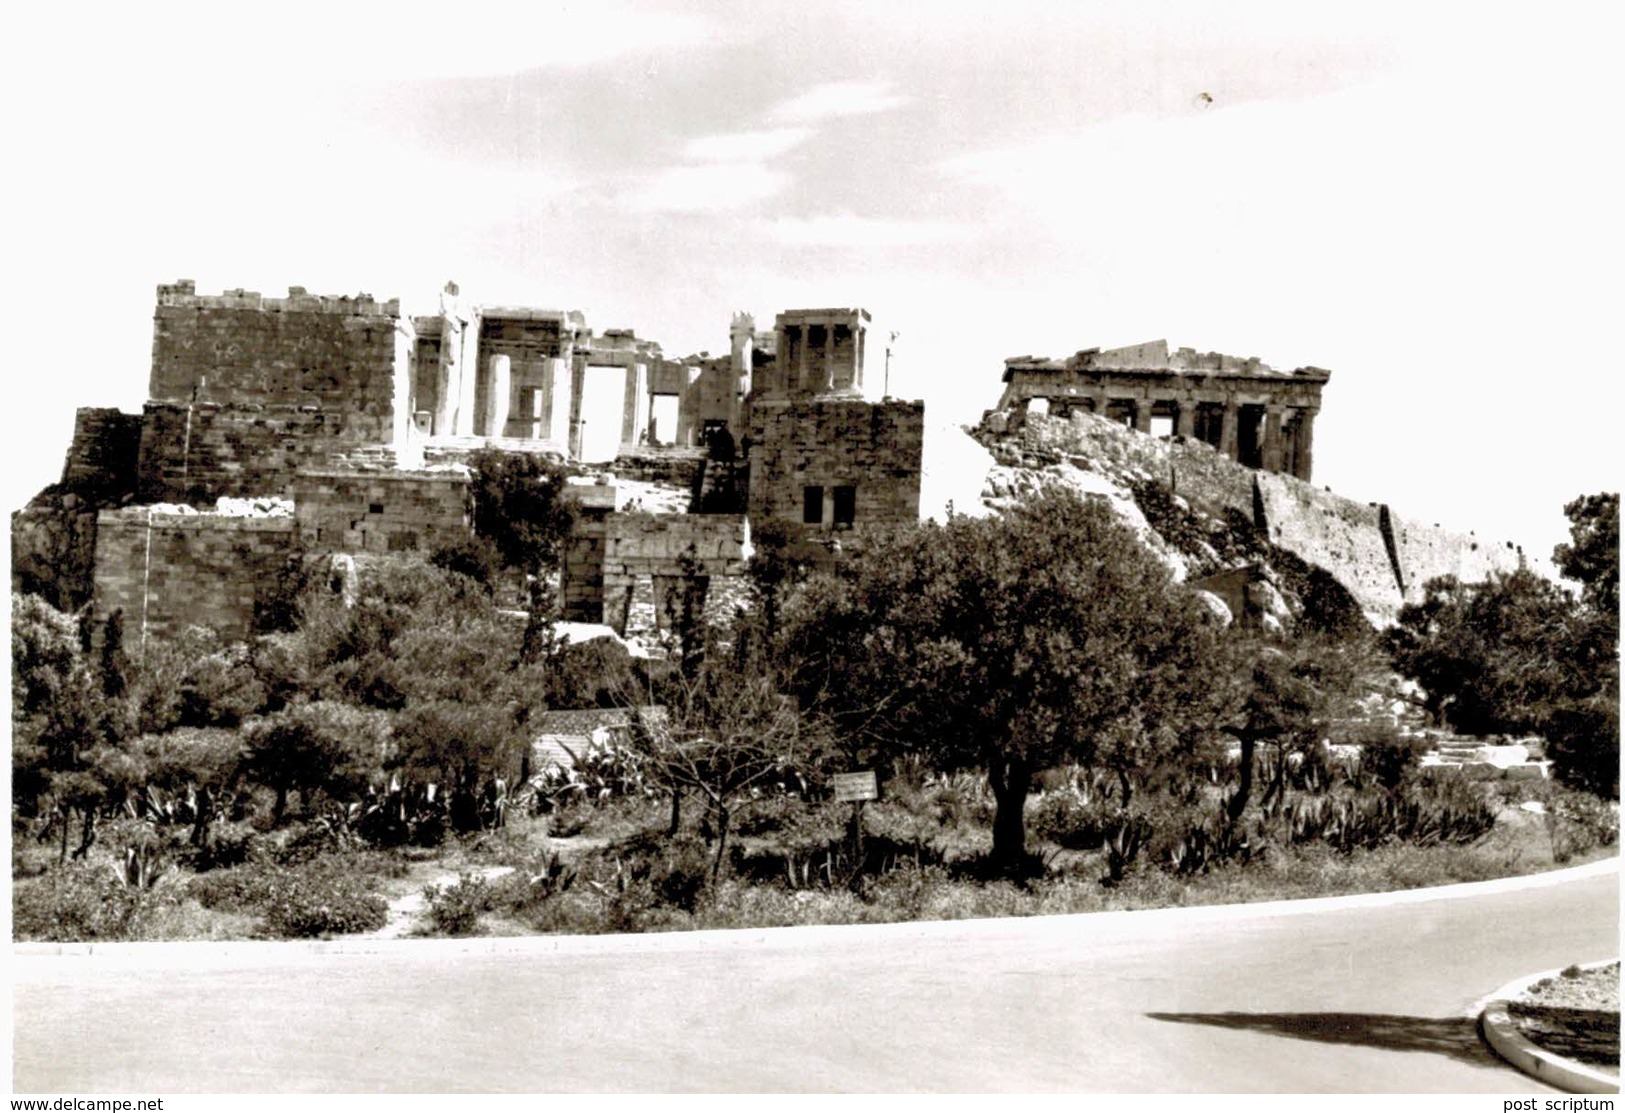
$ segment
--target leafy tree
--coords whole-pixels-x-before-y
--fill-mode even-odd
[[[447,793],[452,826],[459,831],[475,830],[494,822],[487,804],[500,803],[522,767],[529,740],[513,708],[488,703],[434,700],[415,703],[396,717],[395,728],[397,748],[390,765],[413,781],[438,785]],[[494,821],[500,823],[500,810],[496,811]]]
[[[243,765],[251,777],[275,792],[272,821],[280,825],[285,818],[289,793],[295,789],[307,794],[321,790],[341,799],[356,794],[383,769],[389,755],[390,725],[386,715],[329,700],[296,705],[248,724],[243,733],[246,746]]]
[[[1552,556],[1563,575],[1580,583],[1582,605],[1571,650],[1576,663],[1565,690],[1550,710],[1544,729],[1555,770],[1566,781],[1604,795],[1618,797],[1620,685],[1619,634],[1619,494],[1611,493],[1581,497],[1564,507],[1571,522],[1571,544],[1559,545]]]
[[[1241,818],[1250,800],[1259,745],[1275,746],[1275,777],[1265,791],[1264,803],[1283,792],[1288,754],[1302,752],[1321,741],[1331,718],[1343,709],[1355,679],[1348,665],[1328,644],[1311,640],[1286,646],[1257,643],[1240,645],[1235,657],[1243,667],[1231,670],[1232,709],[1220,729],[1240,743],[1239,787],[1226,804],[1226,812],[1232,824]]]
[[[995,797],[993,865],[1012,874],[1027,867],[1023,810],[1036,771],[1065,762],[1095,763],[1118,738],[1110,759],[1137,772],[1160,749],[1211,730],[1216,631],[1204,622],[1193,600],[1099,501],[1052,493],[994,519],[953,518],[944,526],[928,524],[855,557],[838,577],[812,581],[785,619],[789,672],[806,709],[830,718],[855,761],[915,751],[940,768],[983,767]]]
[[[790,556],[790,548],[794,540],[787,525],[779,521],[769,519],[752,525],[751,540],[754,551],[746,566],[746,576],[763,619],[766,637],[770,640],[775,639],[779,631],[779,619],[785,594],[797,581],[797,566]]]
[[[559,543],[569,534],[574,512],[563,496],[567,470],[539,456],[485,449],[470,456],[475,535],[492,541],[506,566],[535,577],[557,565]]]
[[[1423,603],[1404,608],[1387,641],[1397,669],[1423,686],[1431,712],[1468,734],[1536,732],[1546,737],[1556,773],[1566,781],[1604,794],[1617,795],[1619,720],[1618,597],[1618,495],[1594,495],[1575,500],[1565,508],[1571,520],[1572,543],[1558,546],[1553,556],[1557,566],[1580,583],[1579,599],[1526,569],[1469,586],[1448,577],[1428,583]]]
[[[1615,492],[1584,496],[1567,504],[1564,509],[1570,521],[1571,542],[1557,546],[1553,554],[1554,563],[1565,577],[1581,584],[1583,601],[1600,615],[1614,617],[1616,621],[1616,638],[1619,606],[1619,494]]]
[[[234,727],[262,709],[267,696],[253,665],[249,648],[241,643],[225,643],[214,630],[194,625],[171,637],[150,637],[129,669],[123,731],[127,735],[160,733],[183,726],[206,727]]]
[[[76,621],[36,596],[20,595],[12,600],[12,746],[14,803],[25,816],[45,815],[61,825],[61,858],[67,858],[71,813],[79,811],[83,831],[77,854],[84,854],[94,839],[95,815],[107,791],[101,767],[118,732],[100,683],[84,659]]]
[[[1563,696],[1574,671],[1578,612],[1573,599],[1558,586],[1523,569],[1479,584],[1464,584],[1450,576],[1428,582],[1422,603],[1405,606],[1386,640],[1397,670],[1423,686],[1429,713],[1468,734],[1521,733],[1541,730],[1549,708]]]
[[[438,548],[429,557],[431,565],[464,576],[478,584],[489,594],[493,588],[502,565],[502,558],[495,544],[487,537],[471,536],[456,543]]]
[[[122,769],[121,791],[136,802],[136,813],[161,822],[183,822],[191,824],[190,842],[199,848],[208,845],[211,825],[232,807],[244,770],[245,742],[242,733],[233,729],[184,727],[164,734],[141,736],[131,747],[130,764]]]

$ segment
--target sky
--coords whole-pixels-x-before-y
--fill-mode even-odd
[[[763,328],[784,308],[864,305],[893,342],[890,393],[926,399],[933,420],[973,421],[998,399],[1003,358],[1152,341],[1333,370],[1316,430],[1316,483],[1545,556],[1567,531],[1561,505],[1584,492],[1620,489],[1620,360],[1613,331],[1622,301],[1616,17],[1609,6],[1163,2],[656,3],[365,5],[288,1],[270,5],[25,5],[6,40],[7,249],[13,396],[5,494],[12,509],[59,474],[78,405],[139,406],[145,396],[155,285],[191,277],[202,291],[370,293],[425,313],[449,278],[474,302],[582,309],[593,328],[631,327],[673,356],[726,350],[730,314],[750,310]],[[886,375],[878,344],[866,375]]]

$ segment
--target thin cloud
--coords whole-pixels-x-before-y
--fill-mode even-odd
[[[691,160],[705,162],[748,163],[764,161],[788,152],[806,141],[812,135],[809,128],[780,128],[776,129],[708,135],[692,140],[685,149],[685,157]]]
[[[974,231],[970,226],[940,221],[900,220],[861,217],[848,213],[801,218],[780,218],[767,223],[763,230],[769,239],[788,246],[817,246],[851,248],[894,248],[962,241],[971,237]]]
[[[717,212],[741,208],[775,195],[784,189],[790,180],[790,176],[757,163],[717,163],[708,165],[673,167],[656,173],[641,186],[624,196],[623,201],[628,207],[641,212]]]
[[[811,122],[887,111],[909,103],[912,98],[893,92],[891,82],[848,81],[822,84],[774,107],[768,114],[771,119],[789,122]]]

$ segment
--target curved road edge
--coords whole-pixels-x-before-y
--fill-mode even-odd
[[[991,937],[1007,934],[1067,936],[1081,931],[1130,934],[1154,925],[1220,923],[1470,898],[1549,887],[1620,871],[1621,859],[1615,855],[1576,867],[1486,881],[1374,893],[1263,902],[1040,916],[869,924],[697,930],[611,935],[552,935],[418,939],[341,939],[306,941],[216,941],[81,943],[13,943],[14,958],[91,957],[148,963],[285,959],[292,956],[369,955],[440,957],[456,954],[503,955],[694,951],[745,946],[764,947],[797,946],[828,938],[921,939],[945,935]]]
[[[1561,975],[1561,968],[1517,978],[1491,994],[1480,1014],[1481,1031],[1486,1041],[1497,1054],[1525,1074],[1570,1093],[1593,1094],[1620,1093],[1619,1078],[1540,1047],[1523,1036],[1510,1016],[1510,1004],[1531,986],[1544,979]],[[1609,965],[1620,960],[1612,958],[1579,965],[1582,970]]]

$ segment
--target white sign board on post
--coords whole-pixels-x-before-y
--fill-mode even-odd
[[[878,799],[878,792],[876,776],[873,770],[852,773],[834,774],[832,780],[836,802],[856,802]]]

